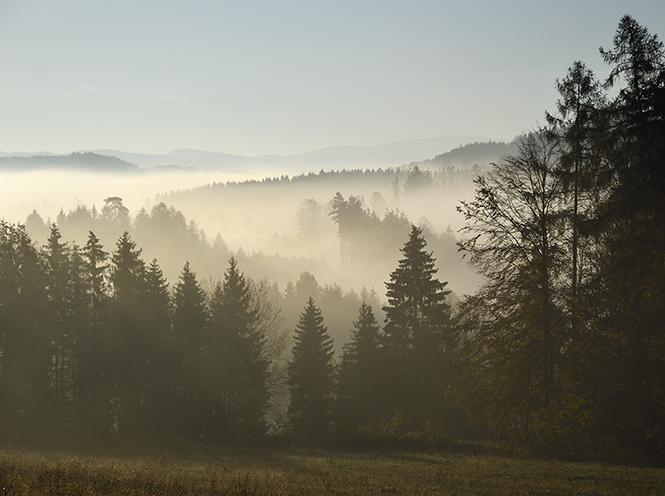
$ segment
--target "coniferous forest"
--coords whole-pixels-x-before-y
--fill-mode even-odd
[[[454,440],[489,441],[542,454],[588,459],[665,459],[665,52],[662,41],[629,16],[621,18],[610,47],[600,51],[610,76],[600,81],[583,62],[575,62],[555,84],[559,95],[541,126],[517,138],[513,152],[475,177],[475,195],[457,206],[467,222],[458,234],[458,252],[483,278],[476,293],[457,299],[448,285],[445,267],[436,266],[431,245],[453,246],[453,233],[439,235],[395,210],[380,218],[357,197],[341,191],[331,199],[328,211],[312,199],[299,212],[303,235],[319,229],[322,215],[336,226],[344,277],[361,287],[378,255],[396,254],[390,270],[384,273],[385,291],[344,292],[338,285],[320,286],[308,270],[282,289],[271,279],[245,276],[245,253],[232,253],[220,239],[211,244],[181,213],[163,203],[131,219],[120,198],[109,197],[101,214],[84,208],[39,227],[0,222],[0,442],[47,439],[134,437],[179,439],[205,443],[257,443],[273,438],[294,442],[429,446]],[[189,242],[179,253],[178,278],[168,281],[158,259],[144,260],[141,238],[170,225]],[[61,229],[78,214],[91,221],[77,242],[64,241]],[[205,259],[224,267],[221,279],[199,278],[191,263]],[[433,176],[415,166],[404,187],[426,189]],[[346,341],[328,326],[351,313]]]

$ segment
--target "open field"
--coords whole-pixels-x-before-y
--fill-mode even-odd
[[[497,495],[507,494],[592,495],[665,495],[665,469],[618,465],[534,460],[485,455],[435,454],[408,452],[366,452],[362,453],[291,449],[257,449],[222,448],[218,449],[191,449],[179,454],[159,453],[123,455],[77,455],[65,452],[32,452],[14,449],[0,450],[0,496],[53,494],[66,495],[253,495]]]

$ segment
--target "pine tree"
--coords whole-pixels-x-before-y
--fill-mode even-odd
[[[191,436],[199,436],[203,428],[203,400],[201,392],[204,388],[205,384],[202,367],[203,349],[208,323],[208,313],[205,294],[188,262],[186,262],[176,285],[173,300],[173,328],[174,344],[177,351],[177,366],[179,378],[175,385],[174,394],[174,400],[176,427],[184,433]]]
[[[132,431],[137,429],[145,394],[147,345],[141,320],[142,311],[141,298],[145,290],[145,262],[140,258],[141,252],[126,231],[119,239],[112,257],[111,281],[113,286],[113,323],[116,352],[115,360],[118,373],[118,409],[117,416],[120,430]]]
[[[320,311],[310,296],[301,315],[295,331],[295,340],[292,359],[288,367],[289,383],[291,394],[291,402],[289,410],[289,414],[294,432],[301,435],[313,435],[326,433],[329,428],[332,403],[333,381],[333,341],[328,333]]]
[[[401,250],[404,257],[399,262],[398,268],[391,274],[390,282],[386,283],[387,289],[388,305],[383,308],[386,313],[385,344],[392,365],[389,375],[394,385],[392,402],[394,411],[401,411],[410,420],[417,423],[441,416],[443,406],[442,399],[448,392],[449,384],[441,380],[447,367],[451,366],[451,355],[454,350],[450,320],[450,309],[445,297],[451,292],[444,289],[447,284],[435,278],[437,271],[432,253],[425,251],[426,243],[420,228],[412,226],[409,238]]]
[[[110,314],[109,274],[108,253],[104,249],[96,235],[89,230],[88,239],[82,250],[88,302],[88,328],[86,333],[80,337],[82,346],[81,369],[81,380],[79,386],[80,422],[82,428],[103,432],[107,432],[112,422],[108,406],[113,398],[114,380],[115,376]]]
[[[142,426],[147,430],[154,432],[164,431],[167,427],[167,419],[172,398],[172,388],[177,377],[176,372],[173,368],[174,358],[173,340],[171,338],[171,304],[168,284],[157,261],[153,259],[145,274],[145,291],[141,297],[142,313],[142,321],[147,343],[146,365],[147,381],[145,399],[146,406],[141,419]]]
[[[49,425],[48,421],[51,392],[49,388],[50,380],[48,373],[50,366],[49,336],[45,331],[49,326],[45,318],[47,305],[45,269],[37,251],[22,226],[11,225],[0,219],[0,438],[8,439],[25,434],[34,434]]]
[[[67,399],[71,397],[72,379],[71,374],[73,367],[73,351],[71,321],[72,310],[69,299],[70,284],[69,261],[69,247],[60,241],[61,235],[57,226],[53,223],[44,253],[48,281],[47,292],[49,303],[49,329],[51,349],[51,372],[53,384],[53,409],[51,419],[53,423],[52,428],[62,428],[68,418],[70,406]]]
[[[99,218],[99,227],[102,232],[102,239],[114,239],[123,233],[128,231],[130,227],[129,209],[123,205],[123,201],[121,197],[113,196],[104,199],[105,204],[102,208]]]
[[[226,424],[216,426],[218,435],[250,436],[261,434],[265,429],[264,415],[268,396],[266,386],[267,361],[264,355],[265,338],[257,327],[258,317],[256,310],[252,308],[250,289],[243,275],[238,269],[236,260],[232,256],[223,283],[215,287],[210,303],[211,321],[207,348],[207,362],[211,368],[211,374],[219,385],[217,390],[213,392],[219,403],[215,409],[218,423]]]
[[[665,47],[662,41],[627,14],[620,21],[610,50],[601,50],[602,58],[612,67],[605,87],[612,87],[622,80],[626,86],[617,90],[608,110],[612,127],[609,133],[604,158],[609,165],[611,179],[598,212],[596,236],[600,239],[594,284],[587,288],[593,303],[593,310],[589,313],[598,361],[588,373],[596,376],[593,397],[599,398],[600,408],[608,429],[625,449],[656,452],[665,445],[665,435],[661,427],[665,422],[665,349],[662,344],[665,297],[665,165]],[[598,370],[604,371],[603,375],[595,375]]]
[[[371,306],[363,302],[360,308],[358,319],[353,323],[354,327],[351,332],[351,341],[344,346],[339,370],[336,405],[337,417],[344,423],[353,427],[372,421],[376,422],[384,418],[388,418],[392,413],[386,408],[385,401],[390,385],[386,380],[385,369],[386,365],[385,356],[381,347],[382,339],[381,329],[375,317]]]

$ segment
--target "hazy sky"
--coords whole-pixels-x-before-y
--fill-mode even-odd
[[[49,151],[61,153],[90,149],[113,148],[136,152],[163,153],[181,147],[250,155],[298,153],[338,144],[367,145],[451,135],[472,135],[506,140],[542,121],[545,109],[554,110],[556,95],[553,82],[576,60],[583,60],[601,76],[607,72],[598,54],[598,46],[610,47],[620,17],[627,13],[665,39],[665,0],[454,1],[328,0],[175,1],[171,0],[0,0],[0,151]]]

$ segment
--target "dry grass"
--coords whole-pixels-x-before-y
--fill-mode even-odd
[[[0,450],[0,495],[239,495],[489,495],[538,494],[563,495],[665,495],[665,469],[586,463],[574,463],[487,456],[432,454],[406,452],[384,453],[356,453],[308,450],[219,448],[215,449],[190,449],[186,452],[136,455],[75,455],[62,452],[40,453],[10,449]]]

